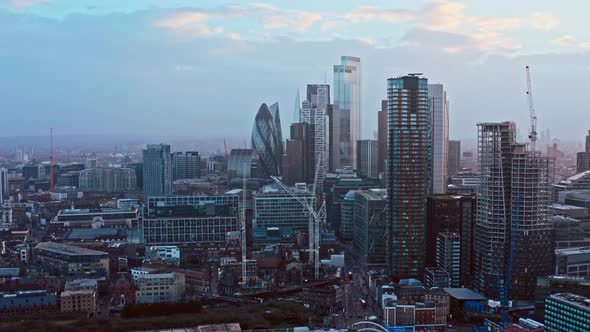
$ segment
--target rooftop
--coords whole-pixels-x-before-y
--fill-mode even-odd
[[[83,289],[79,290],[67,290],[62,292],[60,296],[63,297],[75,295],[92,295],[96,292],[94,290],[86,289]]]
[[[555,254],[561,256],[567,255],[586,254],[590,254],[590,247],[577,247],[575,248],[571,248],[555,249]]]
[[[117,213],[136,212],[138,208],[132,207],[134,208],[127,209],[107,208],[85,209],[70,209],[60,210],[58,214],[61,215],[74,215],[94,213],[94,214]]]
[[[64,244],[53,242],[41,242],[34,248],[37,250],[44,250],[71,256],[101,255],[108,255],[108,253],[100,251],[79,247]]]
[[[488,299],[486,298],[480,294],[470,289],[466,288],[444,288],[444,291],[449,294],[452,298],[463,301],[484,301]]]
[[[584,172],[576,174],[562,181],[561,180],[561,184],[570,184],[579,180],[585,177],[590,177],[590,170]]]
[[[586,297],[574,294],[568,293],[560,293],[556,294],[553,294],[548,297],[551,298],[558,299],[576,307],[584,309],[586,311],[590,310],[590,299]]]

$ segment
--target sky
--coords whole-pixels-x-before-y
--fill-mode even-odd
[[[454,139],[475,139],[477,122],[515,120],[524,136],[529,122],[526,86],[525,65],[531,66],[535,107],[540,129],[550,127],[553,135],[564,140],[582,140],[590,126],[590,113],[586,96],[590,70],[590,25],[586,18],[590,5],[587,0],[487,1],[474,0],[444,1],[259,0],[255,2],[244,1],[114,0],[0,0],[0,136],[44,135],[49,127],[62,134],[117,135],[175,135],[213,138],[229,136],[249,136],[256,111],[261,103],[279,102],[284,133],[293,120],[296,90],[304,91],[306,84],[332,82],[332,67],[344,55],[359,56],[362,63],[362,117],[364,138],[374,138],[380,101],[386,94],[386,79],[420,71],[432,83],[444,83],[450,103],[450,134]]]

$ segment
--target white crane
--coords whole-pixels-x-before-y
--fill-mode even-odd
[[[530,128],[529,135],[531,150],[533,152],[535,152],[537,136],[537,120],[536,113],[534,108],[530,74],[530,69],[528,65],[526,66],[527,86],[527,91],[529,108],[530,118]]]
[[[284,184],[275,176],[270,177],[284,190],[296,199],[308,212],[310,216],[309,233],[309,247],[310,263],[314,262],[314,275],[315,279],[319,279],[319,268],[320,264],[319,255],[319,226],[325,222],[326,214],[326,210],[325,201],[323,201],[320,207],[316,212],[316,196],[311,201],[300,196]],[[316,165],[313,188],[312,191],[313,195],[316,195],[316,190],[320,170],[321,160],[318,158]]]

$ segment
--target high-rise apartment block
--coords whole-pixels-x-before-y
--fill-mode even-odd
[[[314,182],[315,154],[314,126],[304,122],[305,123],[293,123],[290,128],[290,138],[286,142],[286,155],[283,159],[283,182],[290,186],[301,182],[310,184]]]
[[[79,177],[79,190],[87,192],[108,192],[112,193],[121,192],[128,192],[136,189],[136,179],[135,170],[128,168],[100,167],[98,168],[81,170]]]
[[[498,296],[498,282],[503,283],[511,299],[529,299],[533,297],[536,277],[550,274],[552,270],[552,227],[548,219],[548,206],[551,202],[551,185],[554,173],[554,161],[549,158],[541,157],[539,152],[530,152],[525,144],[516,144],[516,125],[511,122],[478,124],[478,144],[481,181],[478,192],[475,250],[475,271],[476,275],[474,286],[480,291],[489,296]]]
[[[378,141],[374,140],[358,140],[357,143],[357,162],[356,169],[362,177],[377,178],[379,174],[378,171]]]
[[[385,169],[385,163],[387,152],[387,99],[381,101],[381,109],[378,113],[378,166],[378,172],[383,173]]]
[[[453,176],[457,174],[461,169],[461,142],[457,140],[449,140],[448,159],[448,177]]]
[[[334,74],[334,99],[331,122],[332,146],[330,147],[332,171],[346,167],[354,167],[356,164],[356,143],[361,137],[361,67],[360,58],[348,56],[341,56],[341,63],[333,66]]]
[[[447,179],[448,174],[449,126],[448,102],[445,91],[442,84],[428,84],[428,95],[432,116],[432,173],[432,193],[437,194],[446,193]]]
[[[187,179],[192,179],[200,177],[201,162],[198,152],[194,152],[176,152],[172,153],[172,180]]]
[[[436,240],[436,266],[445,270],[449,275],[451,283],[451,287],[459,287],[460,283],[460,268],[461,238],[459,233],[447,232],[438,233]]]
[[[0,204],[3,202],[8,200],[9,196],[8,175],[8,170],[5,168],[0,168]]]
[[[148,146],[143,152],[143,176],[144,182],[143,186],[144,190],[145,197],[154,196],[170,195],[172,191],[172,165],[171,160],[170,145],[164,144],[153,144]]]
[[[431,187],[432,167],[432,114],[428,97],[428,80],[415,74],[387,79],[388,107],[388,145],[386,182],[388,203],[387,216],[387,249],[389,274],[402,278],[421,278],[424,271],[424,260],[426,209],[427,196]]]

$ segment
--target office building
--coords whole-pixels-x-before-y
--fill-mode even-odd
[[[554,274],[575,277],[590,277],[590,247],[579,247],[575,248],[564,248],[555,250],[555,265]]]
[[[461,169],[461,141],[455,140],[449,140],[448,159],[448,177],[453,176],[457,174]]]
[[[331,125],[332,143],[330,147],[332,171],[345,167],[354,167],[356,164],[356,141],[362,138],[361,129],[361,67],[360,58],[348,56],[341,56],[341,63],[333,66],[334,76],[334,96]]]
[[[176,273],[157,273],[139,276],[136,285],[136,302],[140,304],[143,303],[171,303],[178,302],[182,299],[185,289],[185,281],[184,274]]]
[[[385,163],[387,152],[387,99],[381,101],[381,109],[378,113],[378,170],[379,174],[384,173],[385,169]]]
[[[461,251],[461,238],[458,233],[450,232],[443,232],[438,234],[436,241],[436,266],[443,269],[448,273],[452,287],[459,287],[460,283],[460,271],[461,259],[460,255]]]
[[[558,249],[582,247],[590,247],[590,238],[586,238],[584,232],[581,221],[570,217],[558,215],[553,215],[549,219],[553,226],[555,233],[555,248]]]
[[[576,158],[577,173],[581,173],[590,170],[590,131],[589,131],[585,141],[585,151],[577,153]]]
[[[449,184],[447,187],[447,194],[475,194],[481,182],[481,178],[477,173],[470,171],[459,171],[456,175],[450,176],[449,180]]]
[[[6,293],[0,292],[0,316],[4,317],[11,316],[17,316],[24,317],[21,315],[40,312],[52,312],[57,310],[57,295],[44,290],[28,290],[26,291],[19,291],[15,293]]]
[[[511,122],[478,124],[478,144],[481,181],[478,194],[475,248],[475,288],[490,297],[498,295],[498,279],[504,282],[504,287],[511,299],[532,299],[535,286],[535,277],[552,273],[552,226],[548,219],[548,207],[551,202],[551,184],[553,180],[554,168],[553,159],[541,157],[539,152],[529,152],[526,145],[515,143],[516,131],[515,124]]]
[[[252,148],[258,157],[261,174],[267,177],[281,175],[283,152],[283,148],[282,135],[280,129],[280,120],[279,116],[278,103],[273,104],[270,108],[263,103],[260,107],[256,115],[252,133],[251,142]]]
[[[172,167],[171,160],[170,145],[164,144],[149,144],[143,152],[143,175],[144,183],[143,185],[145,197],[155,196],[170,195],[172,192]]]
[[[477,154],[472,151],[464,151],[466,152],[462,152],[461,163],[461,169],[464,170],[470,170],[475,172],[479,172],[479,167],[477,158]]]
[[[365,177],[374,178],[378,178],[379,174],[378,169],[378,141],[374,140],[358,140],[357,143],[357,162],[356,169],[361,177]]]
[[[313,183],[314,179],[315,159],[315,150],[314,127],[308,123],[293,123],[290,128],[290,138],[286,142],[286,155],[283,161],[283,182],[288,185],[293,185],[296,183]]]
[[[351,189],[344,197],[340,204],[340,222],[338,230],[338,234],[340,239],[344,241],[353,241],[353,229],[355,206],[355,199],[356,191]]]
[[[79,190],[86,192],[102,192],[109,193],[128,192],[136,189],[136,177],[133,169],[123,168],[106,167],[104,168],[100,168],[86,169],[81,171],[79,177]]]
[[[198,152],[176,152],[172,153],[172,180],[189,179],[194,179],[200,177],[201,162]]]
[[[429,195],[427,202],[426,246],[425,259],[425,263],[427,267],[433,267],[437,266],[437,238],[439,234],[448,232],[460,234],[460,253],[460,272],[459,285],[468,287],[472,284],[474,264],[473,260],[474,232],[476,217],[476,211],[477,199],[475,194],[457,195]]]
[[[257,160],[256,155],[252,149],[232,149],[230,153],[228,164],[228,179],[241,179],[244,177],[248,179],[258,177],[257,166]]]
[[[239,195],[218,195],[204,196],[171,196],[149,197],[146,202],[146,207],[140,222],[141,235],[144,244],[172,244],[187,243],[203,245],[221,245],[225,243],[228,232],[239,231],[238,213]]]
[[[39,178],[39,165],[31,164],[27,164],[22,167],[22,176],[26,179],[35,179]]]
[[[0,204],[2,204],[2,202],[7,201],[9,200],[9,196],[8,175],[8,170],[5,168],[0,168]]]
[[[310,219],[309,213],[298,200],[300,199],[311,202],[316,198],[304,185],[299,185],[290,189],[299,197],[294,197],[285,191],[272,186],[267,186],[253,194],[253,227],[255,232],[258,229],[276,228],[287,229],[291,231],[308,231]]]
[[[332,105],[330,105],[330,94],[329,85],[321,84],[315,84],[307,86],[307,100],[303,102],[300,112],[300,117],[299,121],[302,123],[308,123],[313,134],[313,144],[314,158],[311,164],[313,168],[312,173],[315,177],[315,167],[320,167],[317,173],[318,177],[316,191],[321,194],[324,191],[323,184],[327,171],[329,162],[329,157],[330,125],[328,113],[332,111]]]
[[[559,198],[560,192],[575,191],[590,190],[590,170],[587,170],[569,177],[563,180],[556,184],[553,184],[553,198],[554,202],[558,202]]]
[[[425,273],[424,278],[426,287],[429,288],[435,287],[446,288],[451,287],[451,281],[448,273],[445,269],[438,267],[425,267]]]
[[[545,318],[544,323],[546,331],[550,332],[579,331],[590,331],[590,298],[569,293],[559,293],[550,295],[546,300],[545,305]]]
[[[138,208],[134,207],[127,209],[104,208],[90,209],[70,209],[60,210],[54,218],[50,222],[50,226],[61,228],[91,228],[95,229],[100,228],[110,228],[114,227],[123,228],[137,227],[139,216]]]
[[[56,176],[56,182],[55,186],[58,187],[74,187],[78,188],[79,186],[80,171],[71,171],[66,173],[60,174]]]
[[[428,97],[428,79],[413,75],[387,79],[388,103],[388,146],[386,182],[388,202],[388,221],[387,238],[388,268],[389,274],[400,278],[421,277],[424,271],[424,259],[426,212],[427,196],[431,187],[432,167],[432,113],[430,109]]]
[[[41,242],[35,248],[36,257],[40,260],[43,265],[50,267],[64,274],[77,275],[99,274],[104,273],[103,275],[109,277],[109,257],[108,253],[54,242]]]
[[[386,223],[386,213],[385,209],[386,203],[386,189],[371,189],[369,190],[357,190],[354,196],[354,209],[352,230],[353,238],[354,253],[358,255],[357,260],[365,270],[377,268],[384,268],[386,265],[386,245],[385,241]]]
[[[546,298],[552,294],[569,292],[588,297],[590,297],[590,277],[573,277],[557,275],[551,275],[549,276],[542,276],[537,278],[537,286],[535,292],[535,318],[541,321],[544,319],[545,303]]]
[[[449,138],[449,120],[447,96],[442,84],[428,84],[428,96],[432,114],[432,183],[431,181],[432,188],[431,192],[434,194],[441,194],[446,193],[448,170]]]

